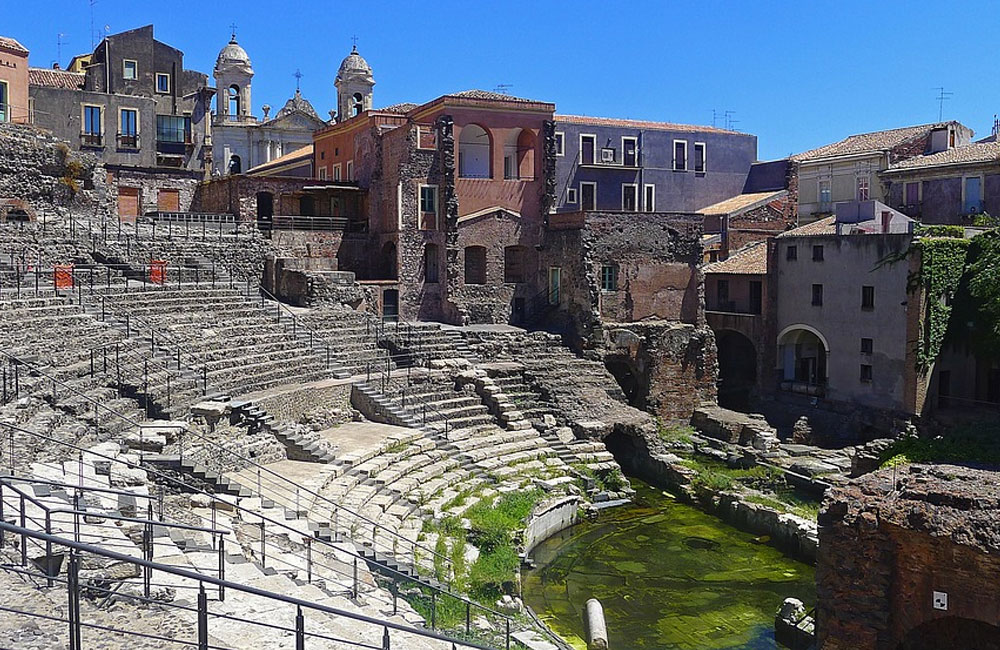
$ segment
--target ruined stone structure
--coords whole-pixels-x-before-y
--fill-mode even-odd
[[[817,570],[817,640],[820,650],[867,648],[875,650],[958,648],[994,649],[1000,647],[1000,583],[995,579],[1000,571],[1000,495],[993,472],[948,465],[914,465],[877,471],[828,494],[820,519],[820,540]]]

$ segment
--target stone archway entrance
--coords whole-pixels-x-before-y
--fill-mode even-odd
[[[819,396],[824,396],[828,374],[828,359],[830,348],[824,336],[813,328],[803,325],[789,326],[779,334],[778,341],[779,357],[778,362],[781,369],[781,390]]]
[[[624,393],[627,400],[630,405],[641,409],[645,407],[645,401],[646,389],[640,374],[631,362],[620,358],[605,358],[605,367],[614,377]]]
[[[740,411],[748,411],[751,407],[751,401],[757,379],[757,352],[751,340],[742,333],[731,330],[723,330],[716,334],[719,369],[718,402],[723,407]]]
[[[896,650],[935,650],[943,648],[965,648],[979,650],[1000,650],[1000,627],[978,620],[949,616],[928,621],[912,629],[898,645]]]

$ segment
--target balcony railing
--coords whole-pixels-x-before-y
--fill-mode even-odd
[[[81,133],[81,145],[86,146],[99,147],[103,146],[103,135],[99,133],[85,133]]]
[[[138,134],[125,134],[119,133],[117,136],[117,144],[119,148],[126,149],[140,149],[140,143]]]
[[[709,311],[747,315],[761,315],[761,307],[740,305],[735,300],[723,301],[717,300],[706,305]]]
[[[823,397],[825,394],[825,383],[819,383],[796,380],[782,380],[780,383],[780,388],[782,391],[818,397]]]

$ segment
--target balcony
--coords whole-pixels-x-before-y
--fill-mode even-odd
[[[81,133],[81,146],[88,147],[104,147],[103,139],[103,135],[99,133]]]
[[[140,148],[140,142],[138,134],[126,134],[118,133],[116,137],[117,145],[118,149],[137,150]]]
[[[780,391],[816,397],[825,397],[825,383],[818,383],[795,380],[782,380],[779,385]]]

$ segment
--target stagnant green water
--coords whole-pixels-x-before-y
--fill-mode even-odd
[[[523,594],[527,603],[555,631],[574,646],[585,649],[582,611],[587,598],[596,597],[604,604],[611,646],[614,650],[774,648],[773,617],[784,597],[795,596],[811,606],[815,599],[813,567],[786,558],[781,552],[697,509],[677,502],[658,490],[633,479],[637,494],[634,504],[604,511],[597,521],[581,523],[545,541],[532,553],[537,568],[523,572]]]

